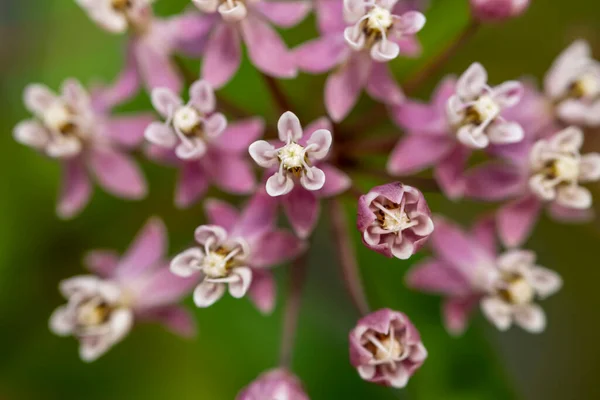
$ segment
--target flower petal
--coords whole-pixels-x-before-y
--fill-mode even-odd
[[[348,57],[348,48],[345,41],[338,35],[327,35],[304,43],[293,50],[293,52],[298,68],[303,71],[317,74],[328,71],[340,64]]]
[[[266,183],[266,190],[269,195],[273,197],[284,195],[290,192],[294,187],[294,183],[292,179],[288,174],[282,173],[277,172],[268,179]]]
[[[533,267],[528,277],[531,281],[532,285],[540,298],[544,299],[559,291],[563,284],[561,276],[556,272],[546,268],[540,267]]]
[[[154,217],[149,219],[142,229],[138,233],[129,248],[120,261],[118,269],[115,271],[120,279],[135,277],[155,267],[158,267],[166,253],[167,245],[167,231],[165,225],[159,218]]]
[[[181,306],[174,305],[148,310],[135,316],[141,320],[148,321],[157,322],[165,326],[167,329],[176,334],[183,337],[192,337],[196,335],[197,328],[196,325],[195,316],[188,310]]]
[[[287,111],[282,114],[278,121],[277,127],[278,129],[278,137],[282,142],[287,143],[294,141],[295,142],[299,141],[303,137],[303,132],[302,127],[298,118],[292,111]]]
[[[179,96],[175,94],[172,90],[168,88],[159,87],[152,90],[151,95],[151,100],[154,108],[162,117],[167,118],[173,114],[177,108],[183,106],[183,102]]]
[[[448,299],[444,302],[442,307],[444,319],[444,324],[448,332],[452,335],[460,335],[465,331],[470,315],[478,302],[478,297],[471,297],[469,298],[452,298]]]
[[[353,54],[341,68],[330,74],[326,81],[325,88],[325,104],[329,115],[335,123],[343,120],[355,105],[362,90],[366,85],[369,75],[372,63],[370,59],[361,54]]]
[[[207,147],[206,143],[200,137],[195,137],[180,143],[175,149],[175,153],[177,157],[183,160],[190,161],[194,160],[198,160],[204,156],[207,151]]]
[[[545,314],[543,310],[539,305],[533,304],[528,304],[530,305],[520,307],[515,313],[515,322],[520,326],[527,331],[531,333],[540,333],[544,331],[546,326],[546,318]]]
[[[400,105],[406,99],[401,89],[394,78],[388,65],[384,63],[374,63],[367,83],[366,90],[369,95],[374,99],[389,105]]]
[[[400,140],[392,152],[388,161],[387,168],[388,172],[393,175],[408,175],[416,173],[436,164],[443,159],[453,149],[455,145],[452,141],[445,137],[438,137],[418,134],[416,135],[407,135]]]
[[[231,271],[231,275],[236,277],[239,279],[236,281],[230,282],[228,286],[230,295],[235,298],[240,298],[244,297],[248,290],[252,282],[252,278],[253,274],[251,269],[247,267],[236,267]]]
[[[183,88],[182,79],[178,72],[176,67],[171,60],[168,54],[162,54],[155,49],[154,43],[148,43],[142,40],[138,40],[135,46],[135,52],[137,60],[138,70],[148,89],[161,88],[168,88],[177,93]]]
[[[577,209],[587,209],[591,207],[592,203],[592,196],[590,191],[586,188],[579,186],[567,186],[563,187],[559,187],[557,190],[556,202],[561,205],[565,207]]]
[[[252,283],[248,291],[248,295],[250,299],[261,313],[265,314],[269,314],[273,312],[275,306],[276,294],[276,284],[270,271],[260,270],[253,270],[253,276]]]
[[[505,200],[521,193],[526,185],[526,176],[523,175],[522,170],[509,164],[494,162],[489,162],[473,169],[468,172],[465,178],[466,182],[465,196],[472,198],[489,201],[496,201]]]
[[[463,296],[467,294],[471,294],[473,290],[470,284],[461,273],[452,267],[452,265],[435,259],[430,259],[421,262],[412,267],[407,273],[405,279],[407,286],[425,292],[450,296]]]
[[[249,161],[240,154],[211,153],[204,162],[208,174],[215,185],[230,193],[239,194],[247,194],[253,192],[256,186],[256,180],[253,168]]]
[[[211,35],[205,51],[202,65],[201,74],[202,79],[206,79],[215,88],[219,88],[229,82],[240,66],[241,58],[240,36],[234,24],[219,23]]]
[[[506,144],[517,143],[523,140],[525,134],[522,127],[518,123],[514,122],[499,122],[493,124],[488,128],[486,133],[489,138],[491,143],[496,144]]]
[[[350,177],[341,170],[328,164],[320,164],[319,167],[324,173],[327,178],[324,185],[316,194],[320,197],[326,197],[324,198],[335,196],[344,192],[350,188],[352,183]]]
[[[494,297],[486,297],[481,302],[481,308],[483,313],[489,321],[493,323],[499,330],[504,331],[508,330],[512,323],[512,314],[510,306],[499,299]]]
[[[91,152],[89,159],[91,169],[100,185],[108,192],[120,197],[132,199],[140,199],[146,196],[147,191],[146,182],[144,176],[132,157],[107,148],[98,148]]]
[[[317,167],[313,166],[305,170],[300,178],[300,182],[303,187],[307,190],[314,191],[320,190],[324,186],[326,179],[325,175],[323,171]]]
[[[212,87],[208,81],[198,80],[192,84],[189,90],[190,96],[190,103],[199,111],[205,114],[209,114],[215,110],[216,100],[214,92]]]
[[[116,269],[119,263],[119,256],[116,251],[110,250],[92,250],[85,255],[83,263],[90,271],[102,278],[108,278],[112,276]]]
[[[196,287],[193,293],[193,300],[197,307],[202,308],[206,308],[212,305],[218,301],[224,294],[227,286],[223,283],[213,283],[204,281]]]
[[[140,113],[138,114],[110,117],[106,123],[105,131],[107,136],[123,147],[132,148],[139,146],[143,142],[145,135],[145,131],[154,120],[154,116],[149,113]]]
[[[307,142],[307,147],[310,146],[310,149],[307,150],[307,154],[313,159],[320,160],[326,157],[329,152],[332,142],[332,136],[330,131],[325,129],[320,129],[313,132]]]
[[[249,118],[233,122],[227,124],[227,127],[217,140],[213,144],[221,150],[233,153],[244,153],[248,151],[250,144],[262,136],[265,128],[265,124],[263,119],[259,117]]]
[[[30,84],[25,87],[23,98],[24,103],[27,110],[34,114],[39,115],[43,114],[52,104],[58,101],[58,97],[45,85],[39,84]]]
[[[171,127],[162,122],[154,121],[145,129],[144,134],[145,139],[152,143],[162,147],[171,149],[176,145],[178,141],[177,137],[175,133]]]
[[[600,153],[590,153],[584,155],[581,157],[579,169],[580,169],[579,176],[579,182],[590,182],[600,180]]]
[[[24,145],[33,147],[40,150],[44,148],[48,142],[48,133],[43,126],[37,120],[25,120],[17,124],[13,130],[13,136],[16,141]]]
[[[240,216],[238,210],[234,207],[223,201],[213,198],[205,200],[204,205],[205,213],[210,224],[221,226],[229,232],[232,230]]]
[[[457,94],[463,99],[472,99],[478,96],[482,91],[487,83],[488,75],[487,77],[487,72],[483,66],[479,63],[475,62],[461,75],[457,83],[456,90]]]
[[[191,206],[205,194],[209,185],[208,178],[200,163],[196,162],[185,162],[181,167],[175,190],[175,203],[178,208],[187,208]]]
[[[306,238],[311,234],[317,222],[320,209],[318,200],[315,194],[302,188],[297,187],[284,197],[282,201],[284,211],[292,227],[297,235],[301,238]]]
[[[252,158],[258,165],[262,167],[267,168],[273,167],[278,164],[277,153],[274,146],[268,142],[263,140],[258,140],[250,145],[248,149],[249,153]]]
[[[301,22],[305,18],[312,8],[310,1],[294,0],[289,1],[259,1],[255,6],[268,20],[277,25],[285,28],[289,28],[294,26]]]
[[[82,210],[89,201],[92,191],[92,187],[84,165],[80,158],[73,158],[64,162],[63,167],[63,173],[62,184],[57,207],[57,212],[58,216],[65,219],[73,217]]]
[[[434,173],[436,180],[441,187],[443,192],[451,199],[457,199],[463,196],[466,184],[464,174],[467,161],[471,153],[470,149],[463,146],[455,146],[454,150],[441,160],[436,166]]]
[[[421,13],[417,11],[410,11],[405,13],[398,17],[394,18],[394,22],[393,27],[395,32],[397,32],[402,35],[413,35],[420,31],[424,26],[426,22],[426,17]]]
[[[251,262],[253,267],[271,267],[276,266],[291,260],[300,254],[306,247],[305,243],[299,239],[295,235],[290,232],[282,230],[275,230],[267,232],[261,236],[254,247],[259,250],[252,257]]]
[[[524,243],[528,238],[538,218],[542,204],[535,195],[529,195],[508,204],[500,209],[497,214],[497,219],[499,235],[505,246],[510,247],[517,247]]]
[[[495,102],[502,108],[507,108],[512,107],[518,104],[523,96],[525,90],[522,83],[518,81],[507,81],[493,88],[492,93]]]
[[[204,252],[199,248],[191,248],[179,254],[173,258],[170,264],[170,270],[174,275],[185,278],[190,277],[195,274],[199,272],[198,264],[201,263],[204,258]]]
[[[394,59],[398,56],[400,52],[400,48],[398,44],[394,42],[390,41],[385,41],[381,40],[371,47],[370,54],[373,59],[378,62],[383,63],[390,61]]]

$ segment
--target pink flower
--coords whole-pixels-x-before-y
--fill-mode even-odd
[[[307,42],[295,50],[297,62],[300,69],[312,73],[322,73],[338,67],[327,79],[325,90],[325,103],[329,115],[336,122],[343,120],[355,105],[361,92],[364,88],[374,99],[392,105],[402,104],[404,96],[385,63],[397,57],[399,53],[414,54],[419,52],[419,47],[413,36],[424,27],[425,21],[423,14],[415,11],[404,12],[402,2],[383,0],[343,0],[318,0],[316,4],[321,34],[320,38]]]
[[[24,102],[27,109],[33,114],[35,118],[19,123],[14,129],[14,139],[21,143],[34,148],[51,158],[58,159],[63,166],[63,184],[57,208],[58,215],[63,218],[74,217],[89,201],[92,191],[90,175],[94,176],[100,186],[107,191],[117,196],[130,199],[140,199],[146,195],[146,184],[142,174],[132,158],[123,152],[121,148],[130,148],[138,145],[143,136],[143,130],[150,120],[148,115],[144,114],[112,118],[106,115],[106,111],[93,107],[93,101],[78,81],[70,79],[63,83],[60,95],[53,94],[45,85],[35,84],[27,86],[24,92]]]
[[[185,336],[192,336],[195,332],[195,322],[186,309],[176,304],[181,298],[191,291],[197,280],[195,277],[184,279],[172,275],[163,257],[166,250],[167,240],[165,227],[160,219],[151,219],[138,235],[136,239],[124,256],[120,258],[116,252],[108,250],[98,250],[90,252],[84,260],[94,275],[78,276],[62,281],[60,285],[61,292],[68,300],[67,304],[56,309],[50,319],[50,329],[56,334],[62,336],[75,336],[80,342],[80,357],[85,361],[93,361],[102,355],[114,345],[122,340],[136,323],[144,321],[158,321],[176,333]]]
[[[180,167],[180,176],[176,187],[175,202],[178,207],[189,207],[203,196],[211,182],[225,191],[236,194],[246,194],[254,191],[256,180],[250,162],[247,158],[247,149],[250,143],[259,137],[264,130],[264,122],[259,118],[247,119],[227,125],[226,119],[221,113],[215,112],[215,98],[212,89],[206,81],[197,81],[190,87],[190,100],[185,106],[181,99],[166,88],[155,89],[152,94],[152,99],[156,109],[166,119],[166,123],[154,122],[146,129],[146,138],[154,145],[149,147],[147,153],[150,158],[162,163]]]
[[[397,388],[402,388],[406,386],[411,376],[421,367],[427,356],[427,352],[416,329],[405,314],[387,309],[381,309],[366,316],[359,320],[356,326],[349,334],[350,348],[350,362],[357,370],[362,379],[376,383]]]
[[[473,149],[487,148],[497,150],[489,145],[507,146],[520,141],[524,138],[524,132],[518,123],[506,120],[501,113],[519,102],[523,92],[523,87],[519,82],[509,81],[491,89],[487,84],[487,73],[480,64],[475,63],[456,81],[452,78],[447,78],[439,86],[430,105],[410,101],[394,109],[393,116],[397,124],[406,130],[407,136],[400,140],[390,156],[387,168],[392,175],[411,175],[430,166],[435,166],[435,177],[445,194],[452,199],[460,198],[465,191],[464,169]]]
[[[290,233],[274,227],[276,212],[274,200],[261,191],[254,196],[241,214],[236,210],[227,204],[216,200],[206,201],[206,211],[211,225],[202,225],[196,229],[195,238],[200,246],[191,248],[177,255],[171,262],[171,271],[178,276],[187,277],[201,272],[202,281],[194,291],[194,302],[199,307],[208,307],[223,297],[226,288],[234,298],[242,298],[248,293],[258,309],[265,313],[271,312],[274,306],[275,294],[274,282],[267,268],[292,259],[304,251],[304,243]]]
[[[523,328],[531,332],[539,332],[545,328],[545,317],[542,309],[534,303],[535,297],[544,298],[558,290],[561,285],[561,279],[555,272],[534,265],[535,256],[532,252],[520,250],[511,250],[497,257],[494,221],[490,219],[481,220],[468,235],[458,227],[440,218],[435,218],[436,230],[432,237],[431,243],[437,257],[426,260],[414,266],[408,273],[406,279],[409,286],[419,290],[444,296],[443,312],[446,329],[453,334],[463,334],[472,310],[479,304],[487,318],[502,331],[508,329],[513,320]]]
[[[265,168],[277,168],[277,171],[266,181],[266,190],[269,195],[275,197],[290,193],[294,187],[295,180],[299,180],[302,187],[309,191],[317,191],[324,187],[326,179],[325,173],[313,164],[327,157],[332,141],[331,131],[324,129],[319,129],[313,132],[309,136],[304,134],[298,117],[289,110],[281,116],[278,122],[278,136],[284,146],[276,147],[267,141],[261,140],[252,143],[249,148],[249,153],[258,165]]]
[[[264,373],[260,376],[247,387],[242,390],[236,397],[236,400],[260,400],[264,399],[285,400],[310,400],[305,392],[299,379],[286,370],[280,369],[276,369]]]
[[[470,0],[470,4],[472,12],[477,19],[483,22],[492,21],[501,21],[520,16],[526,11],[530,4],[530,0]]]
[[[344,192],[351,186],[351,180],[344,172],[331,164],[327,162],[327,158],[320,160],[316,160],[314,165],[324,172],[326,179],[322,188],[315,191],[306,190],[303,186],[296,186],[287,194],[279,197],[285,213],[295,233],[301,238],[306,238],[312,233],[318,220],[320,212],[320,199],[335,196]],[[304,130],[304,137],[308,137],[313,132],[320,130],[332,131],[332,127],[330,121],[325,118],[320,118],[307,126]]]
[[[357,226],[362,235],[363,243],[369,248],[388,257],[396,257],[400,259],[408,259],[423,246],[434,229],[430,211],[423,195],[418,189],[403,184],[399,182],[395,182],[373,188],[369,193],[360,197],[358,204]]]
[[[547,95],[556,106],[556,113],[558,117],[567,123],[577,125],[600,126],[600,63],[592,58],[590,46],[585,40],[577,40],[572,44],[558,57],[545,77],[544,88]]]
[[[265,1],[261,0],[243,1],[221,0],[193,0],[194,4],[203,12],[207,14],[203,23],[209,26],[209,35],[204,54],[201,77],[209,81],[214,87],[218,88],[229,82],[238,69],[241,61],[241,52],[240,39],[245,42],[250,60],[259,70],[270,76],[285,78],[292,78],[296,76],[297,70],[295,61],[277,32],[270,26],[269,22],[282,27],[292,27],[304,19],[311,7],[310,2],[297,0],[291,1]]]

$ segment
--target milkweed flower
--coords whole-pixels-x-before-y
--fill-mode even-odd
[[[460,198],[464,193],[465,187],[464,172],[467,161],[474,150],[487,148],[496,150],[497,146],[507,146],[522,141],[524,137],[524,131],[518,123],[506,120],[502,113],[519,103],[524,91],[523,87],[518,81],[509,81],[492,88],[487,83],[487,72],[480,63],[473,63],[458,80],[447,78],[439,85],[430,104],[424,104],[414,101],[409,101],[399,107],[394,108],[393,117],[396,123],[406,130],[407,135],[399,141],[389,158],[387,166],[388,172],[393,175],[409,175],[420,171],[430,166],[435,166],[435,177],[445,194],[451,198]]]
[[[46,85],[36,84],[27,85],[24,92],[24,105],[35,117],[21,122],[14,128],[13,135],[17,142],[33,148],[60,162],[63,168],[63,180],[57,208],[58,215],[63,218],[73,217],[84,208],[89,201],[92,192],[91,177],[105,190],[116,196],[131,199],[140,199],[146,195],[146,185],[144,177],[134,161],[124,150],[138,145],[143,137],[143,130],[150,120],[147,114],[132,115],[117,117],[109,117],[105,109],[99,109],[93,105],[93,100],[79,82],[73,79],[67,79],[62,85],[60,94],[54,94]]]
[[[265,399],[288,400],[310,400],[305,392],[299,379],[286,370],[280,369],[275,369],[264,373],[244,389],[236,396],[236,400],[256,400]]]
[[[535,333],[540,332],[545,328],[546,322],[544,311],[535,303],[536,298],[542,299],[559,290],[562,284],[560,276],[553,271],[535,265],[535,254],[529,251],[519,250],[510,250],[502,255],[497,255],[494,219],[485,219],[478,222],[470,233],[463,232],[459,227],[438,217],[435,221],[436,229],[431,239],[431,245],[437,257],[420,262],[408,272],[406,277],[407,285],[415,289],[444,296],[443,311],[444,321],[447,331],[456,335],[463,333],[473,310],[480,305],[485,316],[500,330],[506,330],[514,322],[526,330]]]
[[[418,189],[398,182],[372,188],[367,194],[360,197],[358,203],[357,226],[362,235],[363,243],[369,248],[388,257],[395,257],[401,259],[408,259],[423,246],[435,228],[431,218],[431,213],[423,195]]]
[[[470,4],[473,15],[480,21],[484,22],[491,21],[501,21],[520,16],[526,11],[530,4],[530,0],[470,0]]]
[[[417,330],[405,314],[388,309],[381,309],[366,316],[359,320],[356,326],[349,334],[351,364],[356,368],[361,378],[368,381],[397,388],[402,388],[406,386],[411,376],[421,367],[427,356],[427,352],[421,340]]]
[[[600,126],[600,63],[592,58],[591,50],[589,44],[583,40],[577,40],[568,47],[555,61],[545,77],[544,84],[545,91],[550,100],[554,103],[557,116],[568,124],[591,126]]]
[[[317,191],[324,187],[326,180],[325,172],[313,164],[327,157],[332,143],[332,136],[330,131],[326,129],[318,129],[308,135],[303,133],[298,117],[289,111],[281,115],[278,124],[278,136],[283,145],[278,147],[264,140],[260,140],[251,144],[249,148],[250,155],[259,166],[266,168],[277,168],[276,172],[266,181],[266,190],[269,195],[275,197],[290,193],[294,187],[297,179],[303,188],[309,191]]]
[[[405,11],[403,2],[375,0],[318,0],[316,6],[321,38],[305,43],[295,50],[296,58],[299,68],[304,71],[314,73],[322,73],[338,67],[327,79],[325,89],[325,103],[329,116],[336,122],[342,121],[354,106],[364,88],[373,99],[392,105],[398,105],[404,101],[404,95],[391,74],[386,63],[395,58],[401,53],[414,54],[419,52],[419,47],[413,36],[424,27],[425,21],[424,15],[417,11]]]
[[[303,20],[311,8],[310,1],[279,1],[245,0],[238,1],[226,0],[192,0],[196,7],[206,14],[202,23],[208,27],[208,38],[204,54],[201,75],[202,79],[206,79],[216,88],[223,86],[234,76],[240,65],[241,59],[241,39],[245,42],[249,59],[258,69],[268,75],[283,78],[294,78],[297,74],[297,68],[293,57],[276,31],[271,27],[270,23],[283,27],[291,27]]]
[[[90,252],[85,258],[85,262],[94,275],[77,276],[60,282],[60,291],[68,300],[67,304],[56,309],[50,319],[50,328],[56,335],[76,337],[80,343],[80,357],[85,361],[94,361],[126,336],[136,323],[147,321],[160,322],[178,335],[189,336],[195,334],[195,321],[185,308],[177,304],[181,298],[190,292],[197,281],[196,277],[184,279],[171,274],[164,258],[167,244],[166,230],[161,220],[154,218],[149,221],[139,234],[127,252],[120,258],[116,252],[108,250],[98,250]]]
[[[263,192],[258,192],[250,201],[241,214],[237,210],[225,203],[216,200],[206,201],[206,209],[210,224],[198,227],[195,232],[195,238],[199,246],[190,248],[176,256],[171,263],[171,271],[178,276],[186,277],[201,273],[201,282],[194,291],[193,297],[196,305],[203,308],[211,306],[223,296],[226,290],[235,298],[242,298],[249,292],[250,297],[261,311],[266,313],[271,311],[274,305],[275,293],[274,284],[268,268],[292,259],[301,253],[305,247],[304,243],[288,232],[274,228],[276,207],[272,198]]]

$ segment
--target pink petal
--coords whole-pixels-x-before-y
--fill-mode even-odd
[[[375,43],[371,48],[370,54],[373,59],[374,60],[380,63],[385,63],[394,59],[398,56],[400,52],[400,48],[398,44],[392,41],[380,41]]]
[[[80,82],[76,80],[71,78],[64,81],[61,86],[61,96],[66,102],[70,106],[75,110],[88,111],[91,101],[89,95],[85,89]]]
[[[493,92],[494,100],[503,108],[508,108],[517,105],[520,101],[524,94],[524,90],[523,84],[517,81],[507,81],[493,88]]]
[[[288,174],[276,172],[269,178],[268,178],[266,183],[265,188],[267,192],[270,196],[275,197],[281,196],[289,193],[294,187],[294,181]]]
[[[315,193],[320,197],[330,197],[335,196],[344,192],[351,187],[352,182],[349,176],[339,169],[328,164],[320,164],[319,167],[324,173],[326,177],[325,185],[318,191]]]
[[[328,71],[340,64],[348,57],[348,48],[343,38],[339,35],[327,35],[304,43],[292,51],[299,69],[303,71],[317,74]]]
[[[202,67],[201,74],[202,79],[205,79],[211,83],[214,88],[219,88],[228,82],[238,69],[241,61],[240,37],[236,27],[234,24],[219,23],[211,35],[205,51]]]
[[[296,141],[296,142],[301,139],[303,135],[303,131],[300,122],[298,118],[292,111],[287,111],[282,114],[278,121],[277,125],[278,131],[278,136],[281,142]]]
[[[160,87],[152,90],[151,95],[151,99],[153,106],[158,113],[164,118],[168,118],[172,116],[176,109],[183,106],[183,101],[175,92],[168,88],[164,88]]]
[[[217,301],[224,295],[226,288],[225,284],[219,283],[213,283],[205,281],[197,286],[193,293],[193,300],[197,307],[202,308],[206,308],[212,305]]]
[[[502,241],[506,247],[517,247],[523,244],[527,240],[533,229],[534,225],[538,218],[542,205],[535,195],[529,195],[518,200],[511,202],[500,209],[497,214],[497,219],[499,234]]]
[[[291,260],[300,254],[306,247],[305,243],[290,232],[282,230],[275,230],[264,233],[256,243],[254,247],[258,250],[252,256],[251,263],[253,267],[271,267],[276,266]]]
[[[479,297],[470,297],[468,298],[452,298],[445,301],[443,305],[444,324],[449,333],[453,335],[460,335],[465,331],[470,315],[479,302]]]
[[[474,242],[477,242],[484,251],[486,251],[490,258],[495,258],[497,255],[497,247],[496,234],[497,230],[495,218],[491,216],[489,217],[485,217],[478,220],[473,227],[471,231],[471,236]]]
[[[152,89],[161,87],[170,89],[176,93],[180,92],[182,88],[182,79],[179,74],[176,67],[167,55],[162,54],[156,51],[153,45],[142,40],[138,40],[135,45],[135,52],[140,74],[147,88]]]
[[[310,136],[306,143],[306,146],[310,146],[310,150],[307,150],[307,155],[313,159],[320,160],[326,157],[329,152],[333,139],[330,131],[326,129],[318,129],[310,134]]]
[[[548,207],[548,211],[553,219],[562,223],[586,223],[591,221],[595,218],[595,213],[593,209],[577,209],[565,207],[555,202],[554,202]]]
[[[452,152],[443,159],[436,165],[435,174],[436,179],[442,190],[449,198],[456,199],[463,196],[466,184],[464,176],[464,173],[467,161],[471,153],[471,150],[463,146],[457,145]]]
[[[227,127],[218,140],[213,143],[213,144],[222,151],[225,151],[233,153],[246,153],[250,145],[256,140],[264,134],[265,124],[262,118],[258,117],[241,120],[232,123],[228,123]]]
[[[238,194],[247,194],[252,192],[256,185],[256,179],[251,164],[246,158],[239,154],[231,154],[213,152],[203,159],[202,162],[211,181],[220,188],[228,192]]]
[[[90,271],[102,278],[108,278],[112,276],[118,265],[119,261],[119,256],[116,251],[110,250],[93,250],[85,254],[84,263]]]
[[[116,272],[121,279],[129,278],[137,276],[154,267],[158,267],[158,264],[162,262],[162,258],[165,254],[167,246],[167,234],[165,224],[158,218],[151,218],[139,232],[127,251],[122,258],[119,266]]]
[[[523,175],[522,171],[518,168],[507,164],[495,162],[489,162],[485,164],[475,168],[468,172],[465,178],[466,182],[465,196],[481,200],[492,201],[506,200],[506,199],[520,194],[526,186],[526,181],[527,177]]]
[[[315,0],[314,5],[319,29],[322,34],[333,33],[338,33],[344,30],[347,25],[343,17],[343,1],[333,0]]]
[[[362,90],[366,85],[370,72],[372,61],[361,54],[353,54],[346,63],[340,69],[329,75],[325,85],[325,103],[329,116],[336,122],[343,120],[355,105]]]
[[[276,294],[276,284],[270,271],[260,270],[255,269],[253,272],[253,277],[251,285],[247,292],[250,299],[261,313],[266,314],[271,314],[275,306]]]
[[[297,76],[297,69],[292,55],[279,35],[274,29],[260,19],[250,14],[240,22],[243,37],[247,47],[248,55],[253,64],[260,70],[265,73],[272,76],[284,78],[291,78]]]
[[[307,190],[312,191],[318,191],[325,185],[326,177],[323,171],[317,167],[313,166],[305,170],[300,178],[300,182],[303,187]]]
[[[370,75],[366,88],[367,93],[374,99],[389,105],[399,105],[404,101],[405,97],[401,89],[392,74],[388,65],[384,63],[374,63]]]
[[[420,31],[424,26],[426,22],[425,16],[421,13],[417,11],[410,11],[403,14],[399,17],[395,18],[393,26],[394,30],[395,31],[402,35],[413,35]]]
[[[445,137],[441,137],[415,134],[416,135],[407,135],[400,140],[392,152],[388,161],[387,168],[390,174],[397,175],[408,175],[419,172],[431,166],[444,159],[455,146],[454,142]]]
[[[207,199],[204,203],[205,213],[210,224],[214,225],[218,225],[224,228],[230,233],[239,218],[239,213],[237,209],[227,203],[217,199]]]
[[[173,47],[185,55],[195,57],[200,57],[204,50],[210,33],[219,19],[217,14],[200,14],[193,12],[186,12],[186,13],[178,15],[169,19],[174,34],[173,41]]]
[[[487,73],[485,69],[481,64],[476,62],[474,63],[462,74],[457,83],[456,90],[457,94],[463,99],[471,99],[479,95],[483,91],[485,86],[487,83]]]
[[[417,264],[409,270],[405,278],[406,284],[411,288],[430,293],[446,295],[447,296],[457,296],[471,294],[472,290],[468,280],[457,270],[445,262],[433,259],[428,259]]]
[[[498,122],[493,124],[488,128],[487,133],[491,143],[500,145],[504,144],[508,144],[517,143],[523,140],[525,135],[523,128],[519,124],[515,122]]]
[[[277,209],[277,201],[263,191],[258,191],[249,201],[245,207],[235,228],[235,234],[242,236],[249,236],[261,234],[271,229],[275,221]]]
[[[66,161],[63,165],[63,172],[62,185],[57,207],[57,214],[62,218],[71,218],[81,211],[89,201],[91,195],[92,189],[90,181],[82,161],[80,158],[74,158]]]
[[[293,229],[300,238],[306,238],[311,234],[315,227],[319,215],[320,209],[318,200],[314,193],[312,193],[302,188],[297,187],[282,200],[284,211]]]
[[[147,310],[142,313],[139,313],[136,317],[143,321],[157,322],[163,325],[172,332],[183,337],[192,337],[196,335],[197,329],[196,322],[193,314],[184,307],[175,305]]]
[[[172,156],[178,160],[178,159],[172,151],[170,151],[177,143],[178,139],[172,127],[162,122],[154,121],[145,129],[144,134],[145,139],[153,145],[150,149],[150,151],[155,151],[157,146],[163,149],[169,149],[169,153],[174,155]],[[165,157],[157,157],[161,159]],[[156,152],[153,153],[157,156]]]
[[[415,37],[403,37],[399,40],[396,40],[396,42],[399,46],[401,55],[407,57],[418,58],[422,53],[422,47],[420,41]]]
[[[276,25],[286,28],[295,26],[303,20],[311,10],[311,1],[292,1],[260,1],[255,6],[267,19]]]
[[[185,162],[181,168],[175,191],[175,203],[178,208],[188,208],[194,204],[205,194],[209,184],[206,174],[199,162],[189,161],[191,162]]]
[[[90,153],[89,160],[90,167],[98,182],[106,191],[123,198],[138,199],[142,198],[146,195],[147,191],[146,183],[141,171],[135,162],[131,157],[108,148],[97,148]]]
[[[205,114],[209,114],[215,110],[216,100],[214,92],[211,85],[208,81],[199,80],[193,83],[189,90],[190,96],[190,103],[198,110]]]
[[[106,134],[118,144],[127,148],[132,148],[136,147],[142,143],[144,139],[144,133],[147,127],[151,124],[154,119],[153,114],[141,113],[132,115],[111,117],[106,123]]]
[[[199,275],[195,274],[189,277],[185,278],[173,274],[168,266],[164,266],[154,271],[141,288],[137,289],[137,300],[134,306],[138,309],[149,309],[177,303],[185,296],[191,293],[193,288],[198,284]]]

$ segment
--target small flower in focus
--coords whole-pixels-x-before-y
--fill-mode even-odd
[[[292,191],[297,179],[306,190],[317,191],[323,187],[326,180],[325,173],[313,164],[317,161],[324,159],[328,154],[332,141],[331,131],[324,129],[319,129],[307,135],[304,134],[298,118],[295,114],[289,111],[281,116],[278,122],[279,140],[285,144],[279,148],[266,141],[262,140],[252,143],[249,148],[249,153],[258,165],[267,168],[277,167],[277,171],[266,181],[266,192],[272,197],[284,195]]]
[[[362,235],[363,242],[367,247],[388,257],[396,257],[400,259],[408,259],[423,246],[434,229],[430,211],[423,195],[418,189],[396,182],[373,188],[369,193],[360,197],[358,204],[357,226]]]
[[[308,396],[305,392],[299,379],[286,370],[280,369],[276,369],[264,373],[240,392],[236,397],[236,400],[260,400],[264,399],[283,400],[309,400]]]
[[[482,22],[495,21],[501,21],[520,16],[526,11],[530,4],[530,0],[470,0],[470,4],[472,12],[476,19]]]
[[[592,58],[591,50],[589,44],[583,40],[577,40],[566,49],[556,60],[547,74],[544,81],[544,88],[547,95],[555,105],[557,116],[567,123],[576,125],[595,126],[600,125],[600,63]]]
[[[254,196],[241,214],[229,205],[215,200],[207,201],[207,214],[212,225],[202,225],[196,229],[195,238],[200,246],[191,248],[177,255],[171,262],[171,271],[178,276],[187,277],[200,273],[201,282],[194,291],[194,302],[199,307],[209,307],[221,298],[227,289],[234,298],[244,297],[247,292],[262,312],[270,312],[274,305],[275,293],[274,284],[267,268],[292,259],[304,250],[304,243],[288,232],[274,228],[276,211],[274,200],[263,192],[259,192]]]
[[[185,336],[193,335],[195,331],[195,322],[187,310],[176,304],[180,299],[191,291],[197,280],[193,278],[183,279],[170,274],[168,266],[163,259],[166,248],[166,229],[160,220],[152,219],[147,223],[125,255],[120,259],[115,252],[103,250],[91,251],[86,258],[86,264],[96,275],[78,276],[62,281],[60,285],[61,292],[68,300],[67,305],[59,307],[50,317],[50,327],[53,332],[62,336],[74,335],[80,342],[80,357],[85,361],[94,361],[126,336],[135,323],[142,321],[158,321],[176,333]]]
[[[359,320],[356,326],[349,334],[350,348],[350,361],[357,370],[362,379],[372,382],[397,388],[402,388],[406,386],[410,377],[420,368],[427,356],[427,352],[416,329],[405,314],[387,309],[381,309],[366,316]]]

